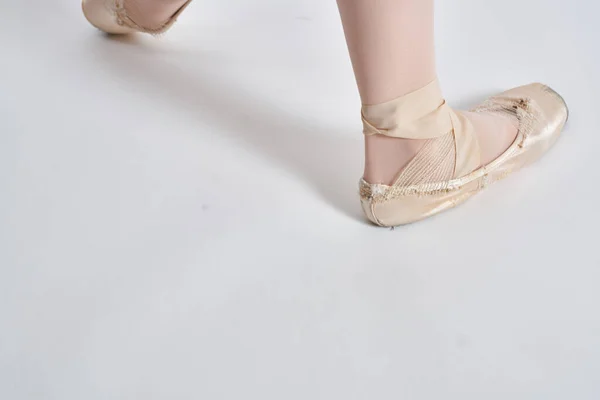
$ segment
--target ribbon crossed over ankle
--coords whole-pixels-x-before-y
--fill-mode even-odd
[[[391,137],[410,139],[434,139],[439,138],[452,132],[454,136],[456,155],[456,160],[454,176],[459,177],[465,175],[478,167],[480,163],[480,155],[479,148],[473,128],[470,122],[464,115],[448,106],[443,98],[438,80],[436,79],[424,87],[401,97],[387,102],[375,105],[363,105],[362,110],[363,132],[366,136],[379,134]]]

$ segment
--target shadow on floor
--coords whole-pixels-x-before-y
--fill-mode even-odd
[[[248,93],[228,82],[224,82],[212,74],[210,68],[215,68],[215,61],[203,54],[186,54],[170,53],[165,57],[164,51],[144,44],[144,39],[134,36],[129,37],[107,36],[111,40],[98,41],[99,37],[93,37],[95,61],[104,63],[115,74],[126,77],[133,90],[141,84],[152,89],[157,88],[162,101],[173,102],[179,107],[188,111],[221,134],[225,134],[247,145],[261,155],[275,162],[278,168],[284,168],[313,186],[326,202],[355,220],[366,223],[361,213],[357,192],[362,147],[361,142],[350,136],[346,139],[341,139],[342,134],[332,134],[332,129],[320,126],[299,116],[292,115],[261,99],[259,93]]]

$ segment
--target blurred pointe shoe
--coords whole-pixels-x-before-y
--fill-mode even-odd
[[[189,0],[182,6],[163,24],[157,28],[150,29],[141,26],[134,22],[128,15],[124,5],[125,0],[82,0],[82,6],[83,12],[87,20],[94,26],[102,31],[111,34],[128,34],[136,32],[148,33],[155,35],[166,32],[176,21],[179,16],[193,0]]]

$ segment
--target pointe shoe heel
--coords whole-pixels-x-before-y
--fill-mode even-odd
[[[136,24],[128,15],[124,5],[124,0],[82,0],[82,7],[83,13],[89,23],[105,33],[118,35],[129,34],[137,32],[147,33],[155,35],[162,34],[172,27],[181,13],[185,10],[192,0],[189,0],[179,9],[163,24],[158,28],[149,29]]]
[[[398,174],[392,185],[372,184],[361,179],[359,185],[360,198],[363,211],[370,221],[381,226],[396,226],[410,223],[432,216],[461,204],[488,186],[540,158],[557,140],[568,117],[568,109],[562,97],[548,86],[538,83],[518,87],[489,98],[471,111],[510,115],[518,120],[518,133],[512,145],[493,161],[484,166],[480,166],[480,153],[473,127],[468,119],[459,111],[452,110],[444,101],[437,80],[422,88],[407,95],[383,104],[362,106],[362,116],[365,135],[382,135],[410,139],[426,139],[425,144],[415,156]]]

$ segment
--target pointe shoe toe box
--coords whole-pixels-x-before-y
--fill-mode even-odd
[[[136,31],[122,23],[118,16],[116,11],[118,6],[115,0],[82,0],[82,7],[83,13],[90,24],[102,31],[109,34],[128,34]]]
[[[521,113],[521,129],[527,131],[527,135],[523,143],[523,148],[532,148],[537,155],[540,155],[550,148],[558,138],[568,118],[569,114],[568,108],[562,96],[548,86],[541,83],[533,83],[512,89],[491,98],[490,100],[500,102],[508,100],[512,103],[514,108],[523,107],[524,113]]]

